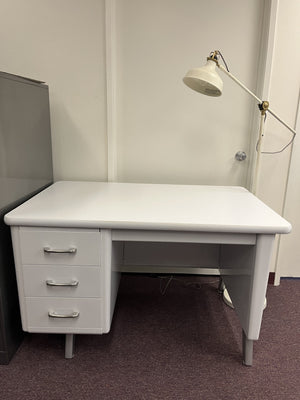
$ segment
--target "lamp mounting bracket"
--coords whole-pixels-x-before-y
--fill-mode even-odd
[[[267,101],[262,101],[259,105],[258,103],[258,107],[261,112],[261,115],[265,115],[269,108],[269,102]]]

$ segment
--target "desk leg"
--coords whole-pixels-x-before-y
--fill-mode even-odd
[[[275,235],[267,234],[260,234],[256,236],[256,245],[222,245],[220,259],[220,272],[224,281],[235,310],[239,318],[243,331],[243,352],[245,365],[252,365],[253,351],[253,341],[259,339],[262,317],[265,304],[265,300],[269,271],[269,265],[271,257],[273,244]]]
[[[73,334],[66,334],[65,337],[65,357],[66,359],[70,359],[74,357],[74,347],[75,335]]]
[[[221,276],[220,276],[219,280],[218,291],[219,294],[223,295],[223,293],[225,289],[225,285],[223,280]]]
[[[247,366],[252,366],[253,360],[253,340],[248,339],[243,329],[243,364]]]

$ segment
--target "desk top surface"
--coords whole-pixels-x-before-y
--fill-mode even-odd
[[[291,229],[291,225],[243,187],[151,184],[88,182],[76,182],[62,181],[54,184],[12,211],[5,216],[5,221],[8,225],[58,227],[129,229],[195,231],[208,232],[251,233],[288,233]]]

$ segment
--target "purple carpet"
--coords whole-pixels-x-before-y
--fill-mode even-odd
[[[122,279],[111,331],[105,335],[77,335],[75,343],[75,357],[71,360],[64,359],[64,335],[28,334],[23,343],[9,365],[0,365],[0,399],[46,400],[106,400],[110,399],[131,400],[178,400],[235,400],[300,400],[300,394],[300,317],[299,301],[300,297],[300,280],[282,280],[280,287],[268,286],[268,305],[263,318],[260,340],[254,344],[254,367],[242,366],[242,340],[241,329],[234,311],[225,305],[217,292],[217,277],[176,277],[170,282],[167,277],[162,278],[132,275],[124,275]]]

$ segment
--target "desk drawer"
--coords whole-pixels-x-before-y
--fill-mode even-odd
[[[73,297],[77,298],[82,297],[102,297],[101,267],[87,266],[82,267],[74,266],[45,266],[27,265],[23,267],[24,291],[26,297],[42,297],[46,296],[55,297]]]
[[[22,262],[23,265],[30,264],[35,264],[39,265],[43,264],[72,265],[100,265],[100,234],[99,230],[87,229],[47,228],[42,228],[20,227],[20,242]]]
[[[102,299],[68,299],[46,298],[26,298],[27,320],[27,327],[29,332],[41,332],[64,333],[102,333],[102,322],[103,318],[102,311]],[[52,313],[53,317],[49,317],[49,313]]]

